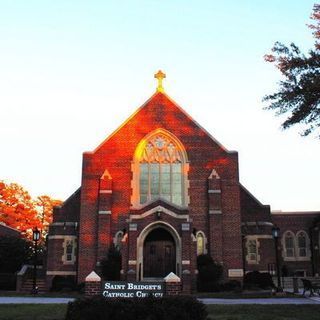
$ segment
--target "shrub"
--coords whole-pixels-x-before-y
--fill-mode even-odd
[[[0,273],[0,290],[16,290],[16,274],[8,273]]]
[[[223,283],[223,291],[229,291],[240,292],[242,288],[241,287],[241,282],[237,280],[230,280],[230,281]]]
[[[221,278],[223,271],[222,265],[214,261],[211,256],[206,254],[207,255],[199,255],[197,258],[197,267],[199,272],[197,282],[198,291],[204,291],[208,292],[217,291],[221,290],[217,289],[220,285],[219,286],[219,281]]]
[[[244,280],[244,287],[249,289],[252,288],[259,288],[264,289],[273,288],[274,286],[271,275],[268,273],[261,273],[258,271],[252,271],[254,272],[249,272],[245,275]]]
[[[66,316],[66,320],[123,320],[173,320],[177,319],[182,320],[203,320],[207,319],[207,312],[204,304],[203,304],[194,298],[189,296],[178,296],[174,297],[154,298],[132,299],[123,300],[113,299],[106,299],[101,297],[95,298],[86,298],[77,300],[69,303]]]
[[[120,252],[116,249],[114,245],[112,244],[109,249],[106,258],[102,259],[100,263],[101,267],[102,277],[106,280],[120,280],[121,261],[121,257]]]
[[[75,276],[55,276],[52,281],[52,284],[51,291],[73,291],[77,289],[77,286]]]

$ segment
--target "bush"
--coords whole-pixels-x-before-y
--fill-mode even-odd
[[[117,250],[113,244],[112,244],[109,249],[107,255],[107,257],[103,259],[100,263],[101,267],[102,277],[106,280],[111,280],[115,281],[120,280],[121,260],[121,256],[119,251]]]
[[[211,256],[206,254],[207,255],[199,255],[197,258],[197,267],[199,272],[197,282],[198,291],[206,292],[219,291],[221,290],[217,289],[220,287],[219,281],[221,278],[223,271],[222,265],[214,261]]]
[[[112,320],[173,320],[177,319],[182,320],[203,320],[207,319],[207,313],[205,305],[194,298],[189,296],[177,296],[175,297],[153,298],[131,299],[124,300],[112,299],[106,299],[101,297],[95,298],[86,298],[77,300],[69,303],[66,316],[66,320]]]
[[[6,273],[0,273],[0,290],[16,290],[16,274]]]
[[[261,273],[258,271],[252,271],[254,272],[249,272],[245,275],[244,280],[244,287],[248,289],[255,288],[259,288],[264,289],[273,288],[274,286],[271,275],[268,273]]]
[[[75,276],[55,276],[52,281],[52,284],[51,291],[73,291],[77,289],[78,288],[76,282]]]
[[[241,286],[241,282],[237,280],[230,280],[230,281],[223,283],[223,291],[229,291],[240,292],[242,290]]]

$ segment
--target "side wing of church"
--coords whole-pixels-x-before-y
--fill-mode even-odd
[[[223,265],[224,279],[242,279],[244,272],[255,270],[270,271],[275,262],[273,240],[270,232],[274,224],[269,206],[262,205],[239,181],[238,153],[227,150],[200,126],[181,108],[163,92],[161,75],[156,93],[127,120],[124,124],[93,151],[83,153],[82,185],[61,207],[55,208],[53,222],[50,226],[48,246],[47,277],[49,284],[55,276],[74,276],[80,284],[92,270],[99,272],[100,261],[105,258],[109,247],[113,245],[120,251],[122,259],[121,275],[124,280],[143,281],[150,279],[162,279],[172,271],[182,279],[185,293],[192,291],[197,275],[197,255],[208,254],[216,261]],[[301,268],[311,273],[310,253],[306,253]]]

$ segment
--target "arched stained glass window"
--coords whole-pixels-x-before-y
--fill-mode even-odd
[[[140,176],[139,178],[140,204],[143,204],[154,199],[161,198],[178,205],[183,205],[183,157],[179,148],[174,141],[164,134],[159,133],[151,137],[146,143],[139,160],[139,166]]]

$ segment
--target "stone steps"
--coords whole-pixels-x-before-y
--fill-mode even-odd
[[[23,284],[21,288],[21,292],[24,292],[29,293],[32,291],[33,287],[33,280],[31,279],[27,279]],[[47,292],[48,291],[46,285],[46,283],[44,279],[37,279],[36,284],[38,288],[38,292],[41,293]]]

